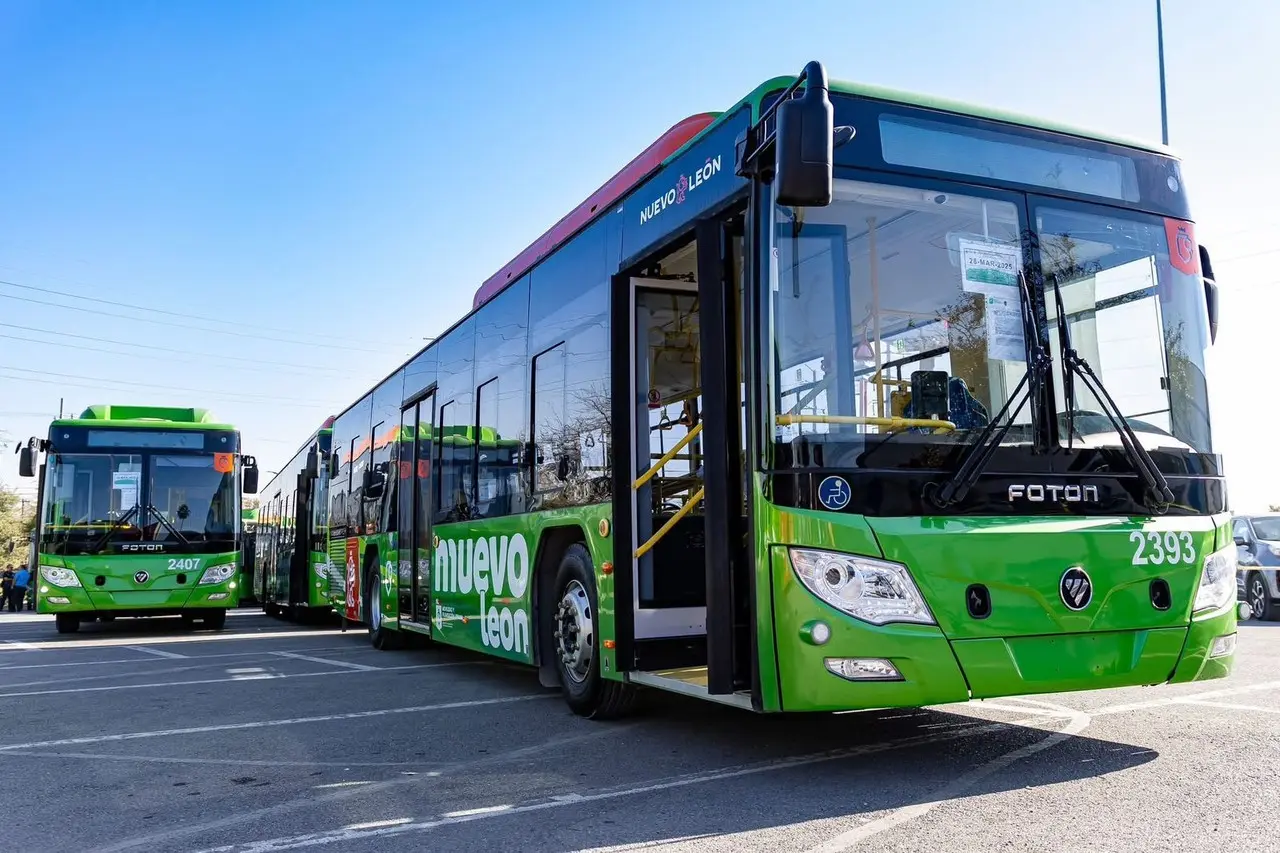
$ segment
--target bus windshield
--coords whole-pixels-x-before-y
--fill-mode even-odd
[[[231,471],[219,472],[209,454],[192,455],[156,455],[150,459],[150,470],[148,530],[154,542],[201,542],[233,539],[239,512],[236,499],[235,478]]]
[[[1020,297],[1022,220],[1018,205],[999,199],[837,179],[833,203],[825,208],[777,208],[774,267],[771,277],[775,440],[788,443],[801,437],[828,445],[827,465],[856,467],[864,447],[894,433],[906,441],[955,444],[976,435],[1003,406],[1027,370]],[[1004,443],[1030,443],[1030,410],[1024,407],[1017,420],[1026,426],[1010,430]]]
[[[166,551],[183,550],[183,546],[206,551],[214,541],[219,548],[234,548],[239,516],[234,473],[219,473],[214,466],[214,454],[50,454],[44,496],[42,551],[49,553],[88,554],[103,552],[119,542],[164,542]]]
[[[1156,217],[1046,201],[1035,208],[1036,230],[1045,280],[1051,354],[1060,364],[1059,321],[1053,284],[1061,294],[1072,347],[1092,366],[1127,422],[1147,448],[1212,453],[1205,366],[1209,338],[1203,290],[1197,273],[1198,257],[1171,261],[1169,233],[1176,239],[1181,223]],[[1080,382],[1074,383],[1071,406],[1067,402],[1060,371],[1055,371],[1055,394],[1064,443],[1068,410],[1072,410],[1074,444],[1117,446],[1120,442],[1114,428],[1102,414],[1103,406]]]
[[[1032,200],[1033,229],[1025,226],[1023,208],[1006,193],[938,191],[838,179],[829,208],[776,208],[770,289],[775,441],[788,448],[780,463],[838,467],[898,465],[950,467],[935,453],[928,462],[918,454],[971,442],[1008,401],[1027,371],[1026,331],[1022,311],[1026,269],[1038,262],[1043,273],[1059,439],[1079,447],[1122,447],[1114,425],[1082,382],[1073,381],[1070,405],[1064,387],[1056,301],[1061,293],[1072,347],[1088,362],[1145,448],[1170,452],[1212,453],[1203,356],[1209,343],[1203,291],[1191,258],[1170,259],[1170,244],[1184,223],[1090,204]],[[1004,445],[1032,444],[1032,406],[1026,405],[1003,440]],[[867,451],[891,436],[920,453],[873,454]],[[795,453],[795,443],[820,446],[821,452]]]

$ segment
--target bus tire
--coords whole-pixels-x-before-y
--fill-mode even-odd
[[[364,597],[364,621],[367,626],[371,645],[376,649],[382,651],[391,650],[399,646],[399,635],[387,627],[383,622],[381,594],[382,589],[376,557],[366,573],[366,593]]]
[[[58,633],[75,633],[79,631],[81,623],[80,619],[77,615],[69,613],[58,613],[55,618],[56,629]]]
[[[224,629],[227,617],[227,611],[223,609],[209,611],[202,616],[202,623],[203,627],[215,631],[220,631]]]
[[[583,543],[574,543],[567,548],[561,558],[554,585],[555,597],[551,602],[553,639],[551,647],[566,702],[574,713],[587,718],[601,720],[618,718],[628,713],[634,704],[635,690],[631,685],[603,679],[600,673],[600,639],[595,627],[597,597],[592,557]]]
[[[1245,593],[1255,618],[1261,621],[1274,621],[1280,618],[1280,609],[1271,597],[1262,573],[1257,571],[1250,571],[1246,577]]]

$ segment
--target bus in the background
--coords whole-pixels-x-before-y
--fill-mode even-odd
[[[242,531],[239,570],[240,605],[258,604],[253,584],[253,576],[256,557],[258,511],[257,501],[246,496],[242,501],[241,518]]]
[[[87,408],[78,418],[53,420],[46,439],[33,438],[21,448],[20,475],[39,478],[37,612],[55,614],[58,632],[74,632],[85,621],[131,616],[180,615],[189,627],[198,619],[204,628],[222,629],[228,609],[237,605],[240,591],[237,579],[242,536],[241,495],[257,491],[257,462],[241,453],[239,432],[233,426],[218,423],[205,409],[98,405]]]
[[[292,618],[306,620],[329,611],[329,577],[326,552],[328,531],[326,479],[319,477],[323,461],[330,455],[333,418],[329,418],[302,446],[293,457],[261,490],[256,555],[254,563],[254,594],[268,616],[286,615]]]

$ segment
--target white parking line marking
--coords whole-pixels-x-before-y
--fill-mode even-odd
[[[1272,707],[1266,707],[1236,703],[1220,702],[1209,700],[1192,700],[1188,699],[1185,704],[1200,705],[1231,710],[1249,711],[1276,714],[1280,714],[1280,708]]]
[[[340,636],[343,632],[337,629],[316,631],[284,631],[198,634],[187,636],[177,636],[157,637],[147,641],[149,645],[183,643],[222,642],[236,640],[260,640],[286,638]],[[15,650],[41,650],[102,648],[116,646],[127,646],[137,644],[139,638],[135,636],[126,638],[114,637],[59,641],[55,640],[19,644],[18,641],[6,641],[10,644],[16,644]],[[8,650],[0,647],[0,652]]]
[[[606,801],[713,782],[802,767],[897,749],[961,739],[977,733],[1005,729],[1011,726],[1034,725],[1045,721],[1041,716],[1016,721],[997,723],[961,732],[938,732],[900,740],[742,765],[680,776],[638,785],[588,794],[569,793],[523,804],[500,804],[427,819],[367,830],[346,828],[288,837],[280,837],[205,849],[199,853],[262,853],[389,837],[431,830],[442,827],[595,802]]]
[[[6,665],[0,668],[0,672],[20,670],[62,667],[132,664],[146,664],[147,661],[134,658],[120,659],[68,661],[34,664]],[[202,660],[242,657],[262,657],[263,651],[225,653],[186,655],[186,657]],[[327,646],[313,649],[308,648],[292,650],[298,652],[365,651],[365,646]]]
[[[17,649],[25,651],[40,651],[43,649],[38,645],[16,640],[5,640],[6,644],[14,647]]]
[[[1093,716],[1106,715],[1164,707],[1170,705],[1215,698],[1223,698],[1280,688],[1280,681],[1269,681],[1233,688],[1218,689],[1196,693],[1173,696],[1141,702],[1129,703],[1107,706],[1088,712]]]
[[[333,721],[361,719],[385,716],[447,710],[514,703],[532,700],[551,698],[557,694],[545,693],[477,700],[464,700],[454,702],[303,717],[235,723],[64,739],[0,746],[0,753],[14,751],[99,743],[114,742],[226,731],[235,731]]]
[[[151,655],[164,658],[177,659],[187,659],[189,656],[160,649],[153,649],[142,646],[125,646],[126,649]]]
[[[1083,732],[1091,722],[1089,714],[1044,702],[1034,702],[1071,716],[1063,730],[1055,732],[1040,740],[999,756],[963,774],[936,792],[928,796],[928,800],[897,809],[884,816],[842,833],[811,849],[807,853],[841,853],[878,834],[920,818],[939,805],[959,798],[973,785],[1016,762],[1052,747]]]
[[[243,674],[226,678],[116,685],[15,692],[0,692],[0,699],[37,696],[158,688],[168,688],[221,683],[318,677],[333,677],[338,673],[334,670],[310,673],[275,674],[264,671],[259,672],[255,670],[252,674]],[[408,665],[380,668],[374,671],[383,672],[462,666],[478,666],[487,665],[488,661],[461,661],[449,663]]]
[[[336,660],[297,653],[280,651],[271,654],[285,658],[307,661],[332,666],[347,668],[358,671],[373,671],[381,668],[357,663]]]

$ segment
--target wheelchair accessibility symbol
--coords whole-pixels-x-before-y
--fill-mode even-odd
[[[832,511],[838,511],[844,509],[851,501],[851,490],[849,485],[843,478],[836,476],[829,476],[822,480],[818,488],[818,498],[823,507]]]

